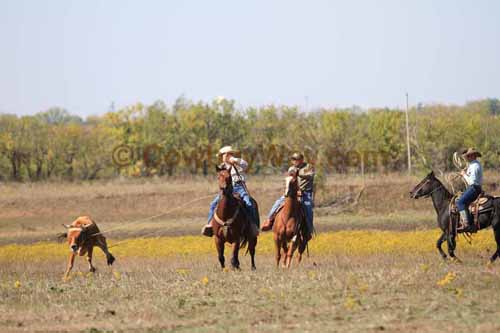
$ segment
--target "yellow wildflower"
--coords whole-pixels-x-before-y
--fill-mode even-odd
[[[456,277],[456,273],[452,272],[448,272],[442,279],[437,282],[437,285],[443,287],[441,286],[445,286],[452,282]]]

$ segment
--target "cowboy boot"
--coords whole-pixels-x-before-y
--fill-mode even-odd
[[[462,223],[462,228],[461,228],[456,229],[463,232],[472,232],[472,233],[476,232],[474,225],[470,221],[469,214],[466,213],[468,212],[464,210],[459,212]]]
[[[268,231],[272,229],[274,223],[274,219],[269,218],[265,220],[263,226],[261,227],[261,231]]]
[[[212,237],[213,235],[213,229],[210,221],[209,223],[202,228],[201,234],[208,237]]]

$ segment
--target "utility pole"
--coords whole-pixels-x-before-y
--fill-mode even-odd
[[[410,139],[409,124],[409,112],[408,93],[406,93],[406,137],[407,145],[408,165],[408,173],[410,176],[412,171],[411,160]]]

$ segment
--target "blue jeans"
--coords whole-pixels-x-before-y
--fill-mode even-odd
[[[470,217],[470,213],[468,209],[469,205],[475,200],[477,199],[481,192],[482,191],[480,186],[474,185],[472,186],[468,186],[467,188],[456,202],[457,207],[458,211],[466,211],[468,218],[469,222],[471,222]]]
[[[236,184],[233,188],[233,193],[238,194],[243,201],[245,205],[247,216],[249,216],[252,222],[258,227],[260,227],[260,222],[256,210],[252,201],[244,186]],[[218,193],[210,205],[210,208],[208,216],[208,224],[212,220],[216,208],[220,200],[220,196]]]
[[[314,229],[313,224],[313,210],[314,206],[313,199],[313,192],[302,192],[302,206],[304,209],[306,220],[307,225],[309,233],[313,234],[312,233]],[[268,218],[271,218],[272,214],[273,216],[277,210],[285,201],[285,197],[281,196],[273,205],[268,215]]]

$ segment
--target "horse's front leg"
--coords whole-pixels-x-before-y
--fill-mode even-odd
[[[274,245],[276,264],[276,268],[280,267],[281,253],[281,245],[280,238],[277,232],[278,231],[274,231],[273,236],[274,241]]]
[[[436,244],[438,250],[442,258],[446,260],[447,259],[447,255],[446,254],[443,250],[442,248],[442,244],[447,238],[446,233],[447,232],[443,231]]]
[[[240,246],[240,239],[238,238],[234,240],[233,247],[233,251],[231,260],[231,264],[233,269],[240,269],[240,263],[238,258]]]
[[[287,261],[289,248],[288,245],[286,235],[283,235],[282,239],[281,240],[281,247],[282,245],[284,260],[283,258],[282,266],[283,268],[287,268]]]
[[[447,239],[448,253],[452,260],[458,261],[460,262],[459,258],[457,258],[454,252],[455,252],[456,246],[456,239],[457,235],[452,229],[452,232],[449,232],[446,238]]]
[[[279,235],[276,233],[273,234],[273,235],[275,247],[275,253],[276,267],[279,268],[279,266],[281,258],[281,244]]]
[[[292,241],[290,246],[288,250],[286,261],[286,267],[289,268],[291,267],[292,259],[293,259],[293,255],[297,247],[297,241]]]
[[[224,242],[218,237],[216,233],[215,234],[214,239],[216,248],[218,253],[218,259],[222,269],[226,268],[225,267],[224,247]]]

